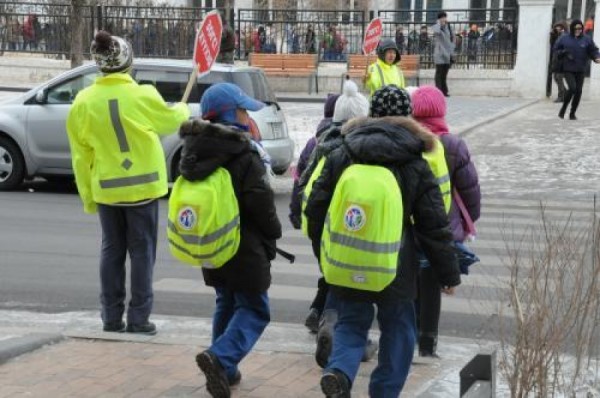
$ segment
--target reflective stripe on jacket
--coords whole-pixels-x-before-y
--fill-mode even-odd
[[[386,85],[395,85],[401,88],[405,88],[405,82],[403,74],[398,64],[394,64],[390,65],[379,59],[369,66],[369,79],[365,82],[366,86],[370,91],[371,97],[377,90]]]
[[[73,168],[79,193],[82,199],[85,212],[92,213],[96,211],[96,203],[109,204],[128,202],[134,202],[161,197],[167,193],[167,178],[165,156],[157,134],[170,134],[176,132],[182,122],[189,118],[191,112],[184,102],[169,107],[154,87],[149,85],[138,85],[128,73],[115,73],[98,78],[93,85],[81,91],[77,96],[72,106],[67,119],[67,129],[71,150]]]

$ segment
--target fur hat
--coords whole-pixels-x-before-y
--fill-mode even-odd
[[[447,108],[446,105],[446,101],[442,92],[436,87],[429,85],[425,85],[420,87],[412,93],[411,100],[412,98],[413,114],[414,118],[445,117]]]
[[[106,73],[114,73],[126,71],[131,65],[133,60],[133,52],[130,44],[125,40],[116,36],[111,36],[107,31],[98,31],[91,45],[90,51],[101,72]]]
[[[369,102],[362,94],[358,92],[358,86],[352,80],[347,80],[344,82],[343,93],[337,100],[332,119],[333,122],[344,122],[356,117],[360,117],[367,116],[369,112]]]
[[[371,99],[371,116],[377,118],[388,116],[410,116],[412,111],[411,104],[411,98],[407,91],[394,85],[388,85],[376,90]]]

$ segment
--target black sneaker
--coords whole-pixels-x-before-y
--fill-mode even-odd
[[[321,389],[324,394],[329,398],[351,398],[350,387],[350,383],[347,377],[343,373],[335,369],[331,370],[325,371],[321,378],[320,383]]]
[[[363,362],[367,362],[374,358],[377,353],[378,347],[378,343],[370,339],[368,339],[365,348],[362,359],[360,360]]]
[[[569,119],[572,120],[577,120],[577,117],[575,116],[576,115],[571,113],[569,116]]]
[[[218,359],[214,354],[207,350],[197,354],[196,359],[197,365],[204,374],[206,379],[206,387],[210,395],[215,398],[230,398],[231,395],[230,386],[227,376]]]
[[[315,308],[311,308],[308,314],[304,324],[309,330],[313,334],[318,332],[319,324],[319,313]]]
[[[231,377],[228,376],[228,380],[229,386],[235,386],[241,383],[242,375],[240,371],[236,369],[236,373]]]
[[[132,333],[148,335],[155,335],[157,332],[155,324],[151,322],[148,322],[144,324],[134,324],[128,323],[127,326],[126,330],[128,333]]]
[[[103,331],[108,332],[115,332],[120,333],[125,332],[126,328],[126,324],[122,321],[117,321],[115,322],[108,322],[103,324]]]
[[[424,350],[419,350],[419,355],[420,357],[436,359],[440,359],[440,357],[437,353],[436,351]]]

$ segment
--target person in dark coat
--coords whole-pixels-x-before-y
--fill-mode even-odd
[[[481,196],[478,175],[465,141],[460,137],[450,133],[445,120],[446,112],[446,103],[443,93],[435,87],[426,85],[420,87],[412,93],[412,117],[439,138],[443,145],[451,186],[461,198],[473,223],[480,218]],[[441,309],[441,288],[434,271],[427,260],[420,261],[418,292],[419,355],[426,357],[438,357],[437,353],[438,327]],[[450,224],[454,242],[463,243],[468,237],[463,225],[462,215],[457,205],[456,196],[452,194],[452,201],[449,214]]]
[[[559,115],[560,118],[564,118],[567,107],[571,104],[569,119],[576,120],[576,112],[581,98],[588,58],[600,64],[600,53],[595,43],[587,36],[583,34],[583,24],[581,20],[576,19],[571,22],[569,34],[562,35],[557,41],[554,46],[554,50],[562,61],[562,68],[568,88]]]
[[[274,194],[269,185],[265,166],[248,134],[249,117],[247,111],[259,111],[265,105],[247,96],[237,85],[229,83],[217,83],[204,92],[200,104],[203,119],[211,121],[194,120],[186,122],[181,126],[180,134],[184,142],[180,167],[181,175],[188,180],[195,181],[205,179],[219,167],[224,167],[230,174],[239,206],[241,227],[239,248],[234,257],[219,269],[202,269],[206,285],[214,287],[216,292],[216,307],[213,319],[212,345],[196,357],[197,364],[206,376],[208,392],[215,397],[230,397],[229,386],[239,383],[241,376],[237,365],[250,351],[270,321],[269,299],[267,292],[271,283],[270,261],[275,257],[275,241],[281,237],[282,229],[276,213]]]
[[[558,92],[558,96],[554,102],[559,103],[563,103],[565,95],[566,88],[565,90],[564,77],[562,67],[562,62],[558,59],[556,51],[554,51],[554,46],[557,40],[565,33],[566,26],[564,22],[559,22],[554,24],[553,28],[550,34],[550,41],[551,55],[550,55],[553,78],[557,86]]]
[[[329,154],[320,177],[315,181],[305,212],[308,219],[308,232],[312,241],[320,242],[327,214],[337,182],[345,169],[355,162],[388,166],[396,177],[401,189],[404,213],[403,218],[403,244],[399,254],[398,272],[393,282],[380,292],[363,291],[331,285],[330,289],[340,302],[338,319],[335,328],[332,352],[321,379],[321,388],[327,396],[349,397],[352,384],[357,374],[360,362],[374,316],[373,304],[377,305],[377,317],[381,332],[378,365],[372,373],[369,388],[369,397],[398,397],[407,378],[413,356],[415,341],[415,316],[414,305],[417,268],[415,237],[419,239],[422,249],[436,271],[441,284],[447,293],[453,293],[454,287],[460,284],[460,275],[452,242],[452,237],[440,190],[427,163],[422,157],[423,151],[433,148],[435,137],[411,119],[403,117],[384,117],[379,119],[360,118],[350,121],[341,128],[345,144]]]

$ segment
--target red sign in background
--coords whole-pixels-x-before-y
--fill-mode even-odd
[[[201,23],[196,36],[196,43],[194,51],[194,61],[197,66],[199,73],[208,72],[219,54],[222,31],[222,23],[220,15],[216,9],[207,14]]]
[[[363,44],[363,54],[367,55],[371,54],[377,47],[381,37],[383,29],[382,23],[379,18],[374,18],[369,24],[365,32]]]

